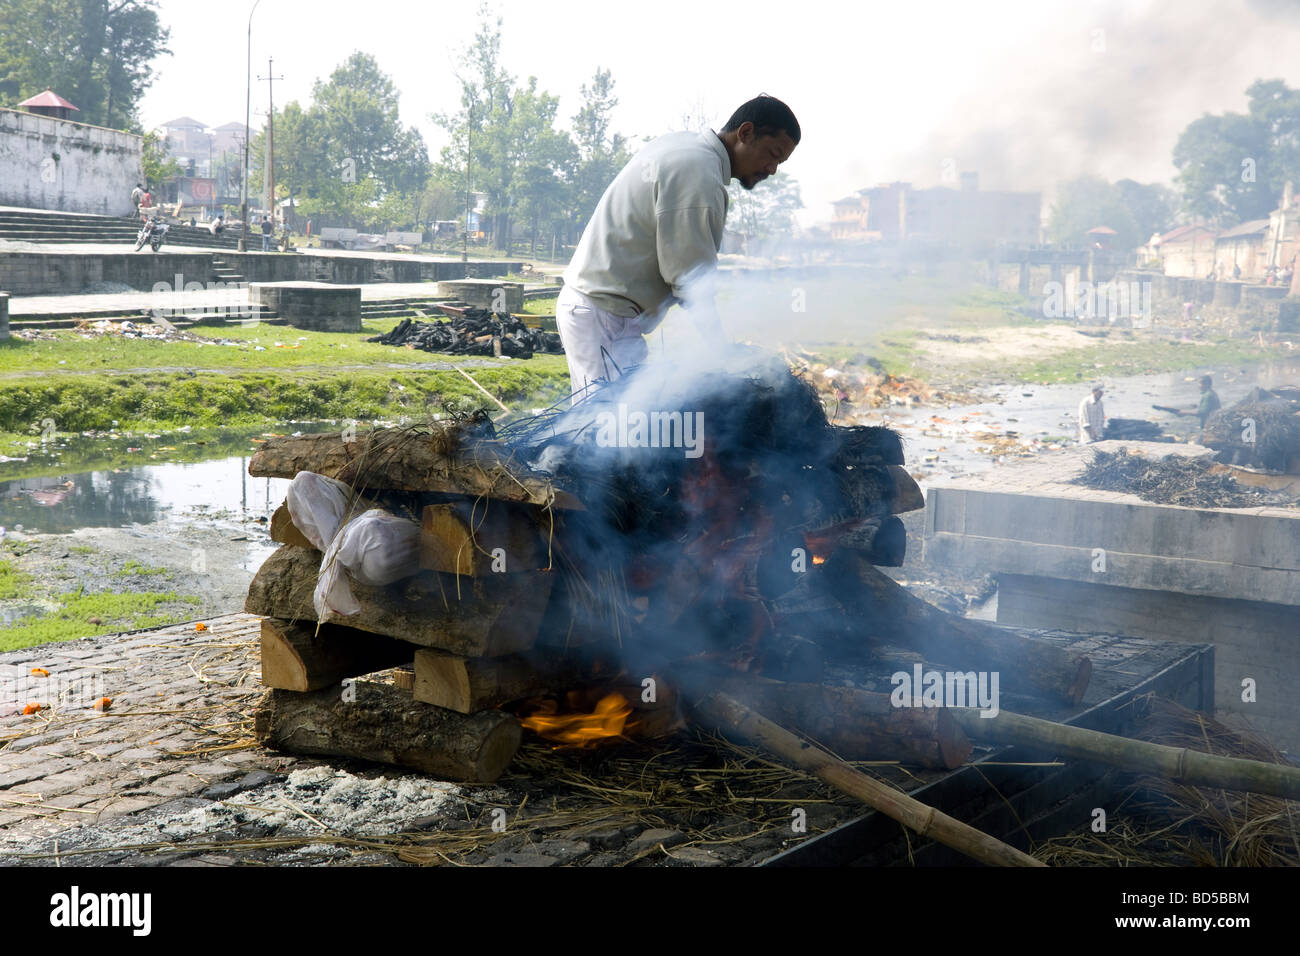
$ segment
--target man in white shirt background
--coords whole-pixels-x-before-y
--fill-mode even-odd
[[[1103,434],[1105,417],[1102,401],[1103,390],[1101,384],[1093,385],[1091,393],[1082,400],[1078,408],[1079,442],[1084,444],[1100,440]]]
[[[709,346],[724,344],[722,329],[713,304],[713,277],[727,212],[729,182],[735,177],[747,191],[776,172],[779,164],[787,160],[800,140],[800,127],[789,107],[774,97],[761,95],[740,106],[719,132],[667,134],[654,140],[637,153],[604,192],[564,274],[564,284],[557,302],[557,325],[567,356],[573,392],[580,393],[598,379],[616,379],[624,369],[643,363],[649,351],[643,337],[657,327],[672,304],[682,304]]]

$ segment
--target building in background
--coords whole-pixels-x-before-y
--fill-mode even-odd
[[[963,245],[993,243],[1028,245],[1040,242],[1041,193],[1035,192],[981,191],[976,173],[962,173],[960,190],[947,187],[914,189],[910,183],[894,182],[866,189],[833,203],[831,238],[841,242],[904,241],[912,240],[953,243]]]

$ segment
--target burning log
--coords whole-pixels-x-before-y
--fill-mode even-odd
[[[488,432],[459,423],[443,426],[379,429],[346,440],[340,432],[271,439],[254,455],[249,465],[250,476],[291,478],[306,470],[346,482],[356,488],[385,489],[395,491],[443,493],[524,502],[543,507],[579,509],[583,506],[573,495],[555,488],[547,478],[532,473],[504,446],[490,438]]]
[[[901,521],[892,514],[847,523],[814,533],[808,533],[803,536],[806,543],[816,557],[823,558],[838,548],[847,548],[861,552],[864,558],[873,565],[895,567],[904,565],[906,553],[906,530]]]
[[[548,544],[552,523],[547,514],[503,503],[485,504],[459,502],[428,505],[423,509],[420,560],[421,568],[476,577],[494,573],[524,571],[549,568],[552,564]]]
[[[1090,659],[991,625],[950,615],[916,597],[875,568],[860,553],[850,550],[839,550],[828,559],[822,569],[831,590],[847,610],[860,615],[876,634],[899,638],[932,660],[999,671],[1002,685],[1013,692],[1048,693],[1054,697],[1078,705],[1092,676]]]
[[[713,692],[694,704],[696,714],[723,732],[740,736],[811,772],[828,784],[859,799],[914,831],[989,865],[1044,866],[1042,862],[1005,843],[912,798],[854,769],[843,761],[814,747],[777,724],[724,693]]]
[[[261,627],[261,665],[262,683],[267,687],[304,692],[336,685],[343,679],[385,669],[411,661],[415,648],[407,643],[330,624],[315,627],[272,618],[264,618]]]
[[[1300,799],[1300,768],[1245,759],[1228,757],[1136,740],[1004,711],[991,718],[982,718],[977,710],[954,708],[950,714],[971,737],[993,743],[1022,745],[1051,753],[1098,762],[1136,772],[1156,775],[1192,785],[1265,794],[1293,800]]]
[[[966,734],[945,708],[900,708],[892,706],[889,695],[848,688],[746,677],[726,677],[709,683],[718,690],[749,705],[784,726],[793,727],[847,760],[895,760],[930,768],[952,769],[959,766],[969,757],[972,747]]]
[[[412,700],[409,694],[389,685],[357,680],[345,694],[335,687],[307,693],[272,690],[263,698],[255,714],[255,735],[262,745],[293,753],[351,758],[412,768],[445,780],[472,783],[489,783],[497,780],[516,752],[523,735],[517,720],[496,709],[465,715]]]
[[[358,614],[341,619],[349,627],[467,656],[502,656],[531,648],[536,639],[555,575],[546,573],[495,575],[484,578],[458,578],[425,571],[384,588],[352,583],[352,593],[362,608]],[[259,569],[250,586],[245,608],[248,613],[288,620],[316,620],[313,599],[321,558],[318,552],[286,545],[277,550]]]
[[[576,661],[557,654],[539,653],[492,658],[470,658],[422,648],[414,654],[415,678],[413,696],[417,700],[465,714],[496,707],[509,702],[572,686],[583,678],[583,673]]]

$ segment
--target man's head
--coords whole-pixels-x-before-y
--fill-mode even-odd
[[[1200,387],[1202,392],[1211,390],[1212,386],[1212,377],[1209,375],[1205,375],[1200,378]]]
[[[1095,400],[1101,400],[1103,393],[1103,387],[1099,384],[1095,384],[1092,388],[1092,394]]]
[[[721,135],[730,155],[732,176],[740,181],[745,190],[751,189],[759,182],[775,173],[779,164],[787,160],[800,140],[801,134],[799,124],[788,106],[777,98],[763,94],[748,101],[735,111],[721,130]]]

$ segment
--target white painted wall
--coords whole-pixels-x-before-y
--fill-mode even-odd
[[[19,111],[0,109],[0,205],[106,215],[130,215],[134,210],[129,196],[136,182],[142,182],[142,136]]]

